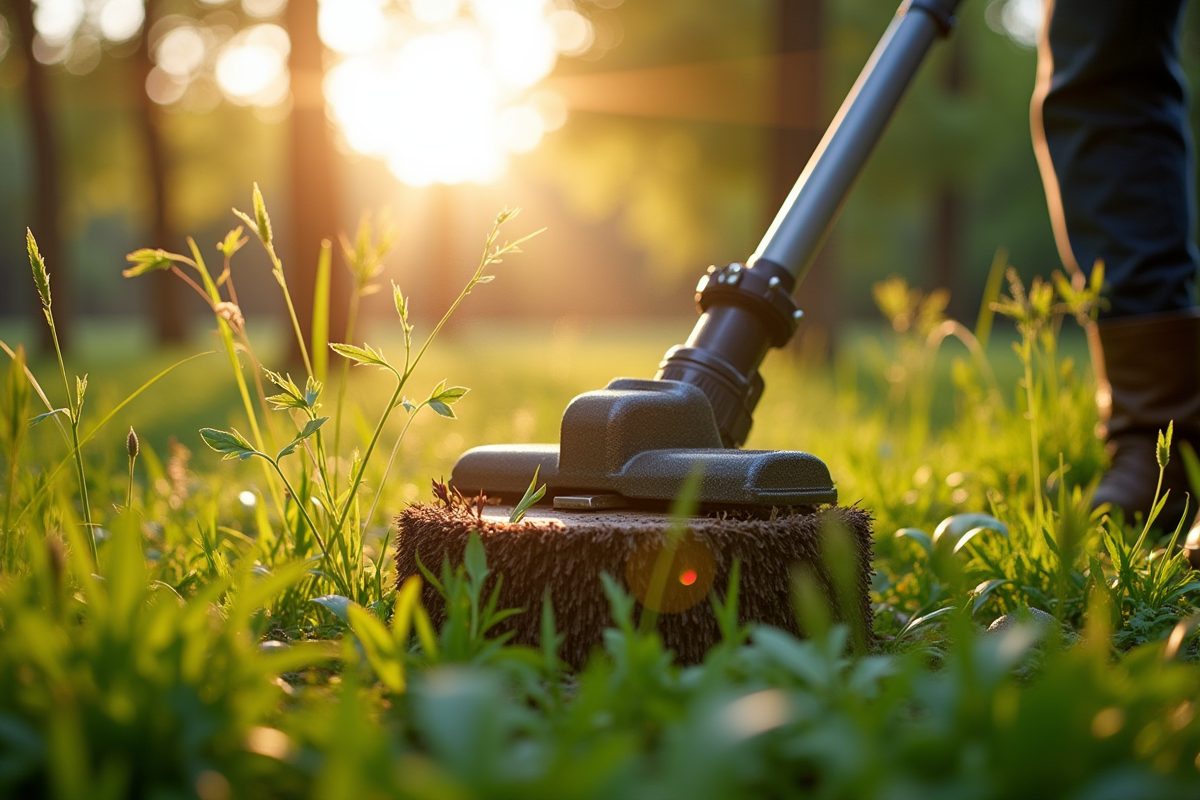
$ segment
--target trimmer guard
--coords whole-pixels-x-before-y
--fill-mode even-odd
[[[576,396],[563,415],[560,445],[511,445],[476,447],[462,455],[453,469],[452,484],[466,496],[481,492],[494,497],[521,497],[536,472],[559,507],[594,508],[620,506],[623,500],[669,502],[679,495],[689,474],[698,467],[702,472],[698,501],[704,505],[811,506],[836,503],[837,493],[826,465],[812,454],[790,451],[750,451],[723,448],[715,417],[705,392],[691,384],[669,380],[616,379],[605,389]]]

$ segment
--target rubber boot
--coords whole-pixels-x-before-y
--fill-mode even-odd
[[[1187,501],[1190,489],[1179,445],[1186,441],[1200,452],[1200,308],[1183,311],[1102,321],[1097,325],[1098,343],[1103,356],[1097,360],[1098,393],[1097,398],[1101,419],[1100,434],[1106,439],[1112,465],[1101,480],[1093,500],[1094,507],[1106,502],[1124,511],[1126,521],[1132,522],[1137,514],[1145,518],[1151,510],[1159,475],[1156,453],[1158,433],[1174,422],[1173,440],[1169,462],[1163,476],[1162,492],[1170,491],[1169,499],[1156,524],[1165,529],[1173,529],[1185,513],[1186,505],[1196,512],[1196,500]],[[1093,336],[1093,357],[1097,341]]]

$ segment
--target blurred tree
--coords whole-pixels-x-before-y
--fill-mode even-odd
[[[289,258],[287,264],[290,274],[289,281],[306,341],[311,341],[313,301],[318,259],[323,239],[334,239],[340,228],[340,204],[339,157],[332,144],[323,85],[325,52],[318,30],[318,0],[290,0],[287,6],[286,23],[291,42],[289,60],[293,105],[290,119],[291,137],[290,167],[292,216]],[[347,321],[347,278],[345,270],[332,270],[328,329],[333,337],[342,337]],[[292,359],[299,359],[299,349],[294,349]]]
[[[145,0],[144,19],[138,39],[138,45],[132,55],[132,77],[131,96],[138,114],[144,145],[148,199],[151,223],[149,246],[173,250],[180,245],[171,229],[170,196],[168,191],[169,157],[163,133],[160,106],[150,98],[147,87],[154,65],[152,31],[154,22],[159,19],[162,6],[161,0]],[[177,343],[186,340],[187,321],[180,282],[169,272],[158,272],[148,276],[150,283],[150,315],[157,340],[161,343]]]
[[[965,266],[962,260],[963,229],[966,223],[963,206],[965,199],[957,176],[944,176],[933,198],[931,241],[928,281],[928,288],[944,287],[950,291],[950,304],[947,310],[949,316],[966,320],[969,310],[959,289],[964,283],[962,274]],[[947,52],[941,72],[941,84],[949,103],[959,102],[965,93],[966,84],[964,42],[962,37],[953,37],[946,45]]]
[[[63,347],[70,347],[73,335],[73,292],[72,271],[65,261],[60,229],[60,193],[57,142],[50,83],[45,65],[35,57],[34,45],[37,33],[34,25],[32,1],[26,0],[11,0],[11,14],[15,22],[16,38],[24,63],[26,108],[28,124],[28,145],[32,158],[31,184],[28,190],[33,202],[31,225],[42,253],[54,277],[53,292],[58,337]],[[45,326],[37,325],[44,346],[50,347],[49,333]]]
[[[827,120],[822,110],[823,17],[821,0],[778,0],[774,11],[775,24],[771,26],[777,37],[775,112],[777,124],[773,131],[772,161],[769,166],[770,196],[763,231],[785,199],[819,143]],[[797,301],[806,316],[798,342],[808,354],[826,355],[837,333],[839,318],[836,275],[833,270],[833,260],[827,246],[797,289]]]

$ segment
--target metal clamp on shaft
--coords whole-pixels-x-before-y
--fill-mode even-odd
[[[785,345],[794,334],[802,315],[790,296],[795,282],[788,270],[766,259],[760,259],[752,266],[736,263],[723,267],[710,267],[697,286],[696,300],[701,316],[686,343],[670,349],[660,364],[657,379],[682,381],[700,388],[709,399],[725,447],[739,447],[746,441],[752,422],[752,415],[764,388],[758,369],[768,349]]]
[[[695,297],[699,313],[706,313],[714,306],[723,304],[739,306],[755,314],[767,327],[773,347],[781,347],[789,341],[798,327],[797,307],[790,294],[793,281],[789,273],[767,262],[750,269],[744,264],[736,262],[724,267],[710,266],[697,285]]]

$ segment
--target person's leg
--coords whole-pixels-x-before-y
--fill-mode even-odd
[[[1114,460],[1095,497],[1125,509],[1127,516],[1148,512],[1159,472],[1154,456],[1157,432],[1174,420],[1176,439],[1200,447],[1200,309],[1196,308],[1195,289],[1198,258],[1194,238],[1193,150],[1187,115],[1187,90],[1178,60],[1183,0],[1047,0],[1047,18],[1039,48],[1039,76],[1032,107],[1034,141],[1060,255],[1068,270],[1090,274],[1096,262],[1104,262],[1107,304],[1094,337],[1100,391],[1098,400]],[[1164,483],[1171,490],[1169,523],[1177,521],[1188,487],[1180,456],[1175,452]]]

